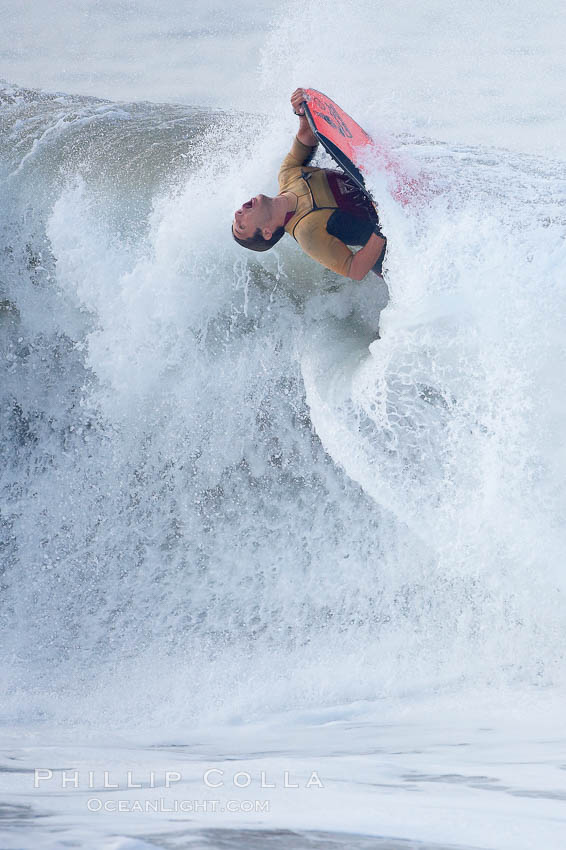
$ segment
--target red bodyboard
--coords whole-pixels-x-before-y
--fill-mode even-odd
[[[407,203],[418,188],[418,182],[414,177],[404,173],[401,164],[381,145],[375,142],[361,126],[327,96],[313,89],[305,89],[308,99],[304,105],[307,118],[315,136],[341,168],[352,177],[374,204],[375,202],[365,185],[364,174],[373,151],[377,163],[393,178],[392,195],[403,204]]]

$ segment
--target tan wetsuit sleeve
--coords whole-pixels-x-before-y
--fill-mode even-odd
[[[290,151],[284,159],[280,168],[278,178],[280,186],[287,181],[288,178],[292,176],[292,169],[300,168],[311,155],[314,148],[305,145],[295,137]]]
[[[344,242],[328,233],[325,226],[321,227],[319,222],[313,221],[313,227],[303,226],[296,235],[297,240],[304,251],[311,257],[329,269],[345,277],[349,277],[352,260],[354,255]],[[311,218],[316,219],[315,214]]]

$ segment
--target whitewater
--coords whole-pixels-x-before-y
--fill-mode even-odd
[[[151,850],[155,848],[314,850],[562,850],[566,845],[566,730],[565,726],[566,376],[566,23],[560,2],[409,2],[209,3],[44,0],[37,8],[5,0],[0,11],[0,846],[4,850]],[[244,252],[229,235],[233,211],[252,194],[277,192],[276,173],[297,128],[288,97],[299,84],[325,91],[391,151],[426,189],[404,207],[377,161],[367,165],[388,245],[384,283],[346,281],[313,262],[288,238],[263,255]]]

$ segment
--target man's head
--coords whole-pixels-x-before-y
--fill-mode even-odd
[[[232,226],[232,233],[235,240],[242,246],[255,251],[267,251],[276,244],[284,234],[284,228],[279,221],[281,215],[276,203],[276,199],[260,194],[251,199],[236,210]]]

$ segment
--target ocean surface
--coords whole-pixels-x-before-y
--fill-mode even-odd
[[[148,0],[3,0],[0,14],[0,846],[4,850],[196,848],[202,850],[563,850],[566,845],[566,571],[566,97],[566,19],[560,2],[381,2],[156,2]],[[370,163],[370,182],[388,240],[385,283],[346,281],[314,263],[289,239],[262,256],[242,251],[229,236],[233,210],[253,194],[277,192],[276,173],[297,126],[288,98],[297,85],[317,87],[335,99],[398,159],[423,190],[403,207],[379,162]]]

